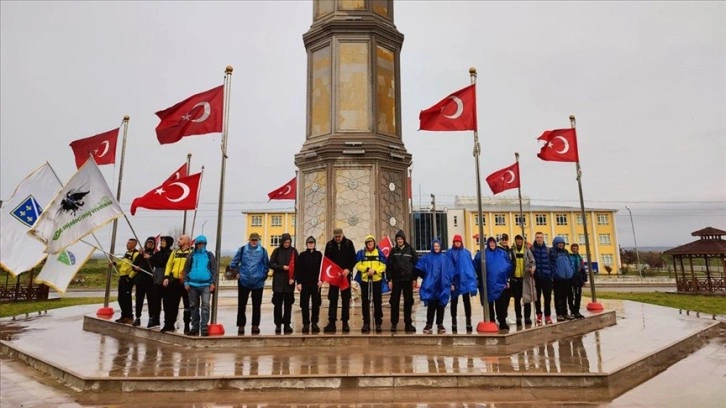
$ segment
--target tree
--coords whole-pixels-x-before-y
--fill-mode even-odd
[[[621,248],[620,251],[621,262],[624,264],[633,264],[637,262],[637,257],[635,251]]]
[[[662,258],[662,252],[647,252],[643,254],[642,258],[643,262],[650,266],[650,268],[659,268],[664,266],[665,264]]]

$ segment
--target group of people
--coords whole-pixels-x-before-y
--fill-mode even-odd
[[[370,234],[364,239],[364,248],[356,252],[353,242],[344,236],[342,229],[336,228],[322,251],[317,250],[315,237],[306,238],[304,253],[300,253],[293,247],[291,234],[282,234],[280,245],[269,254],[261,244],[259,234],[251,233],[247,244],[239,248],[225,272],[227,278],[237,280],[238,292],[237,321],[238,335],[244,335],[247,327],[247,305],[251,296],[252,310],[250,334],[260,334],[261,308],[265,281],[272,276],[272,297],[275,334],[293,334],[292,310],[297,290],[302,314],[302,333],[319,333],[322,279],[321,268],[324,257],[338,266],[347,285],[330,285],[328,291],[328,322],[321,330],[325,333],[337,333],[339,301],[342,333],[350,332],[351,279],[359,282],[361,290],[362,333],[383,332],[382,294],[386,285],[390,292],[390,332],[397,332],[401,313],[400,304],[403,296],[403,332],[416,333],[412,314],[414,289],[421,278],[420,299],[427,308],[424,334],[447,333],[443,324],[446,306],[450,303],[451,331],[458,334],[458,305],[460,297],[464,306],[465,323],[464,331],[473,332],[471,298],[485,289],[481,279],[482,255],[478,250],[474,257],[464,246],[461,235],[455,235],[450,249],[443,252],[440,240],[434,238],[430,253],[419,256],[407,241],[404,231],[399,231],[387,257]],[[164,324],[160,331],[174,331],[181,299],[184,305],[184,334],[208,336],[209,299],[216,286],[217,264],[213,253],[206,250],[207,238],[199,235],[193,242],[184,234],[178,241],[178,248],[172,252],[173,238],[163,236],[158,249],[155,237],[149,237],[139,253],[135,239],[128,240],[126,253],[119,269],[119,303],[123,312],[118,322],[139,326],[145,296],[148,300],[149,328],[159,327],[162,299],[164,308]],[[532,325],[532,303],[535,303],[536,324],[551,324],[551,297],[554,289],[555,311],[558,321],[584,317],[579,312],[582,289],[588,278],[576,244],[572,244],[568,253],[563,238],[555,237],[552,248],[545,246],[543,233],[537,232],[530,248],[519,234],[511,248],[506,233],[498,241],[489,236],[484,252],[486,264],[486,289],[491,321],[499,324],[500,330],[508,330],[507,311],[513,297],[517,326]],[[136,285],[136,320],[131,309],[131,289]]]
[[[160,237],[158,244],[155,237],[148,237],[141,251],[137,250],[138,242],[134,237],[127,241],[125,255],[117,264],[119,273],[118,292],[118,300],[121,310],[121,316],[116,322],[140,327],[145,297],[148,305],[148,321],[147,328],[161,327],[161,332],[175,332],[180,300],[184,306],[183,318],[184,326],[184,334],[208,336],[208,330],[210,293],[215,291],[217,274],[217,264],[214,254],[206,249],[207,241],[205,235],[200,235],[193,242],[188,235],[182,235],[178,240],[177,249],[171,250],[175,240],[169,236]],[[135,319],[132,307],[132,290],[136,286]],[[161,315],[162,303],[164,311],[164,324],[161,326]]]

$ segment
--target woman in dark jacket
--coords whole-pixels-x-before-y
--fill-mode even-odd
[[[273,271],[273,278],[272,287],[273,293],[272,302],[274,305],[274,322],[276,326],[275,334],[281,334],[283,324],[285,334],[293,334],[293,329],[291,323],[292,306],[294,302],[294,274],[295,264],[298,254],[296,249],[291,246],[292,238],[290,234],[286,233],[281,236],[281,246],[274,249],[270,257],[270,262],[269,266]]]

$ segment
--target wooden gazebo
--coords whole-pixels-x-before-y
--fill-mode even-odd
[[[723,238],[726,231],[710,227],[706,227],[691,234],[700,238],[696,241],[667,250],[663,254],[672,256],[674,269],[676,273],[677,292],[726,295],[726,280],[723,273],[726,268],[726,242]],[[705,270],[697,272],[693,262],[694,258],[702,258],[705,262]],[[690,273],[686,274],[686,267],[683,260],[688,259]],[[716,264],[720,266],[720,271],[710,263],[716,258]]]

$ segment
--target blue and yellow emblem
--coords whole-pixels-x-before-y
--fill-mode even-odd
[[[42,208],[32,195],[29,195],[26,199],[21,202],[11,213],[15,218],[28,227],[32,227],[42,212]]]

